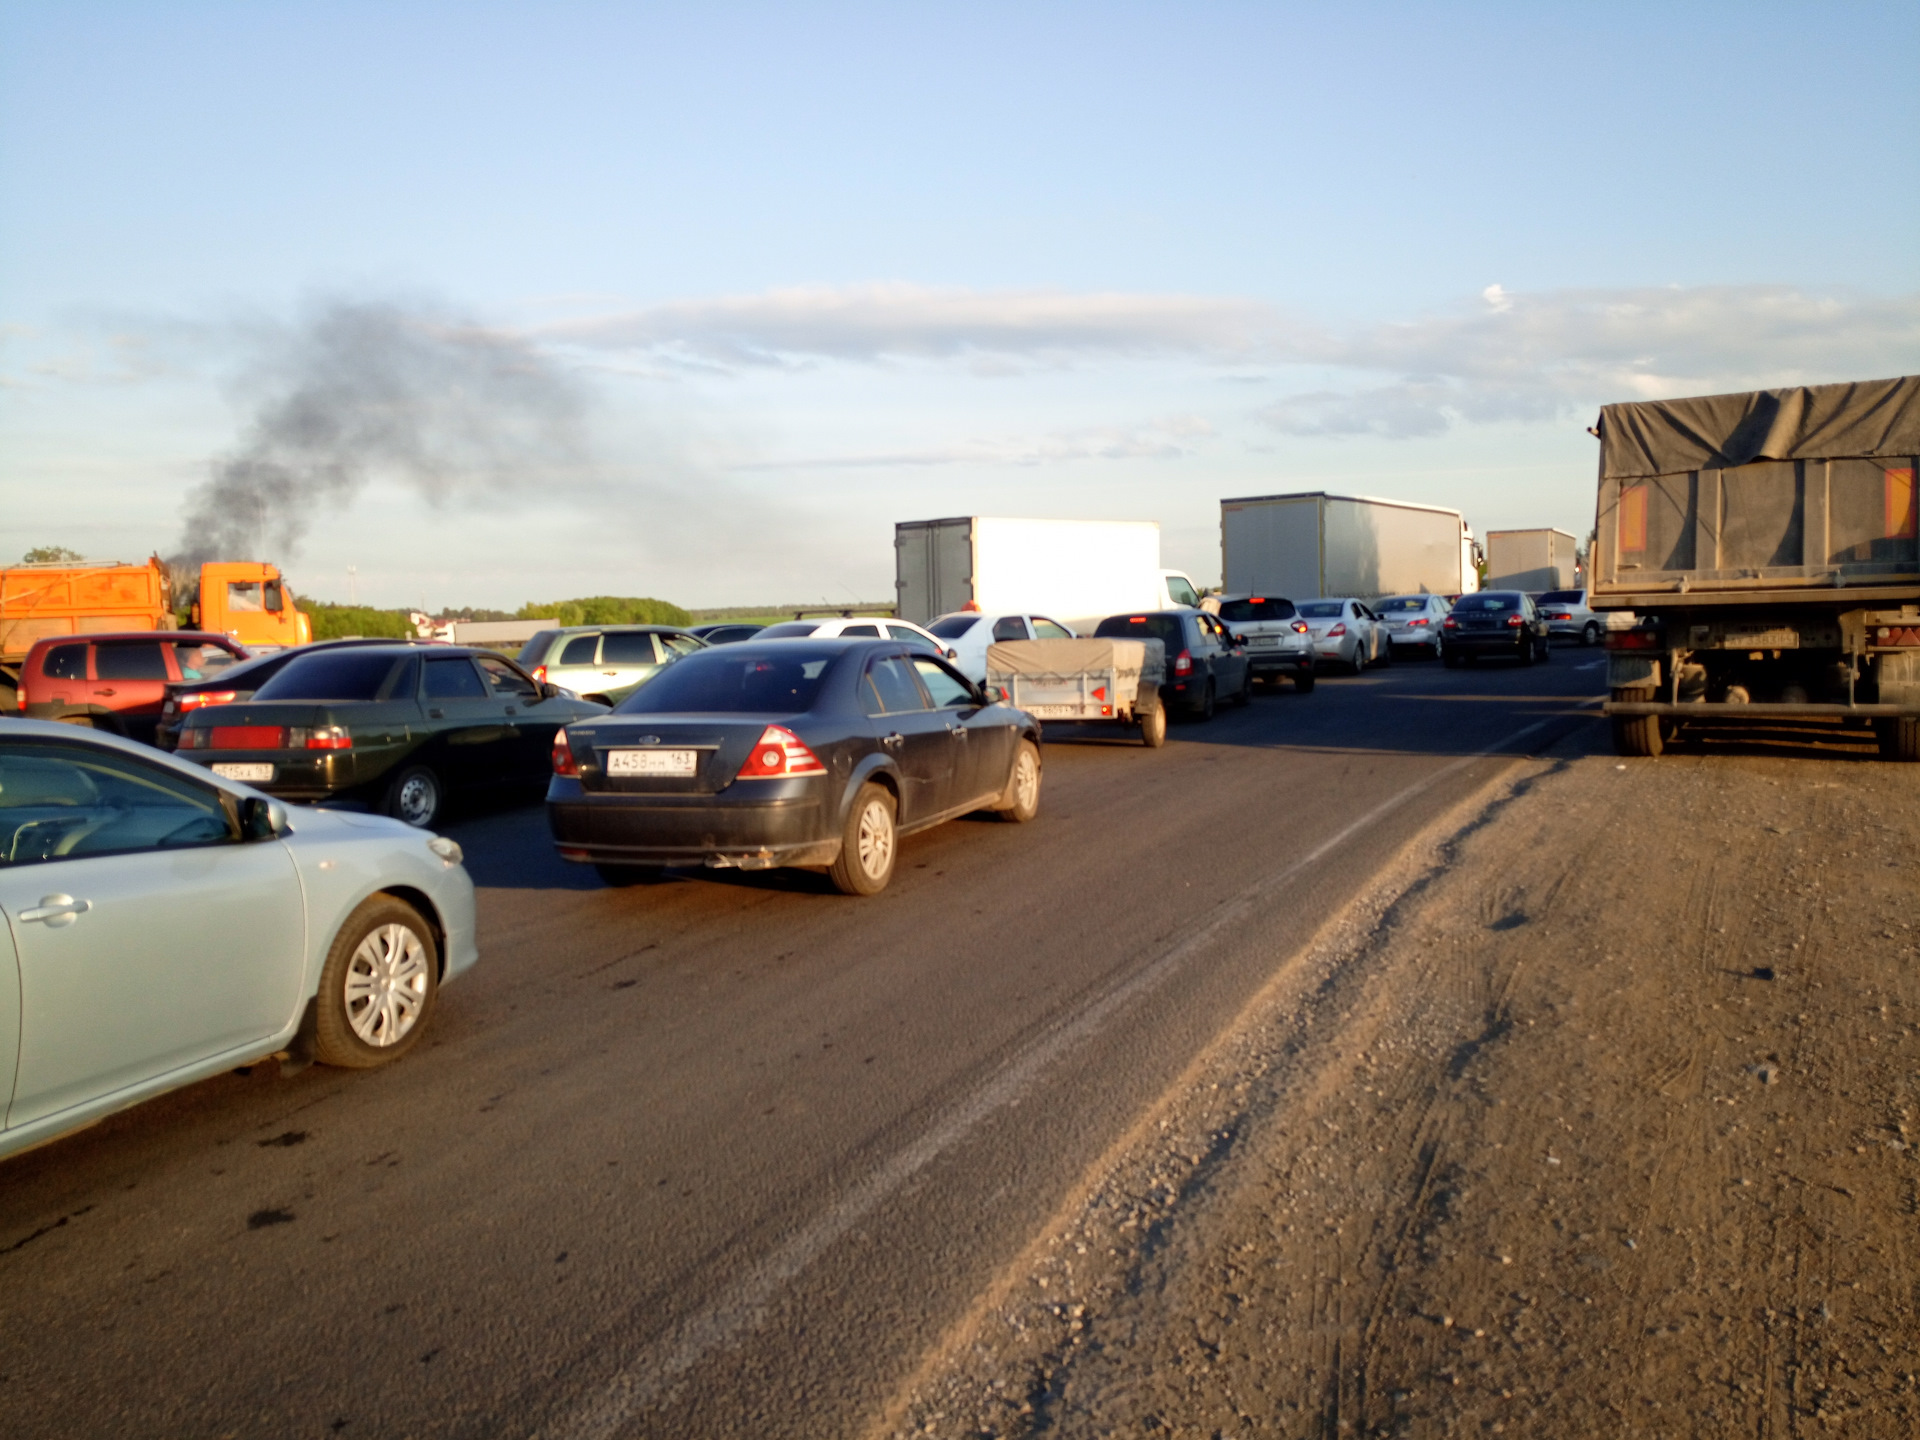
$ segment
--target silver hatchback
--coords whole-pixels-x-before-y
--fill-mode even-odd
[[[586,699],[613,705],[673,661],[708,647],[701,639],[670,626],[644,625],[603,625],[557,628],[539,632],[523,646],[517,659],[538,680],[561,686]]]

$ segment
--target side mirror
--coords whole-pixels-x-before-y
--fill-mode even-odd
[[[287,811],[280,803],[262,797],[248,796],[241,801],[239,811],[240,826],[243,839],[250,842],[272,839],[288,832],[289,824]]]
[[[944,652],[944,658],[951,660],[958,660],[957,649],[949,646]]]
[[[560,694],[562,688],[551,682],[537,682],[539,689],[538,700],[544,700],[554,698]]]
[[[984,705],[990,705],[1007,702],[1010,698],[1009,693],[1004,687],[995,685],[985,685],[980,688]]]

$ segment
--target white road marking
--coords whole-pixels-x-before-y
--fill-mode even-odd
[[[604,1387],[561,1422],[538,1433],[547,1440],[606,1440],[709,1354],[754,1325],[779,1291],[934,1161],[961,1143],[994,1114],[1032,1095],[1043,1073],[1091,1038],[1121,1010],[1170,979],[1184,961],[1241,921],[1256,904],[1359,834],[1464,768],[1508,748],[1551,723],[1544,719],[1517,730],[1484,749],[1451,762],[1391,796],[1294,861],[1225,902],[1202,928],[1057,1022],[939,1122],[857,1183],[842,1197],[751,1268],[706,1309],[678,1323],[667,1341],[631,1357]]]
[[[1574,668],[1584,671],[1587,671],[1602,668],[1608,663],[1604,658],[1600,660],[1594,661]]]

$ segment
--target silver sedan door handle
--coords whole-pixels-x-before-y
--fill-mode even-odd
[[[883,746],[890,749],[897,748],[904,743],[904,735],[895,731],[881,738],[881,742]]]
[[[17,918],[23,923],[46,922],[50,928],[72,924],[77,917],[93,908],[89,900],[77,900],[66,894],[43,895],[39,906],[21,911]]]

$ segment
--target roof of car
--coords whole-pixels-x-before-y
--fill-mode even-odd
[[[696,632],[687,627],[666,624],[630,622],[613,622],[604,624],[587,624],[571,626],[551,626],[535,633],[543,635],[618,632],[637,632],[675,634],[691,634]]]
[[[159,640],[174,644],[214,643],[244,649],[244,645],[219,632],[168,630],[138,630],[123,632],[105,632],[44,636],[34,642],[33,649],[68,643],[135,642],[146,640]]]

